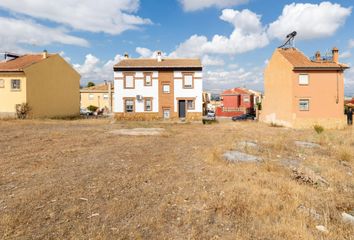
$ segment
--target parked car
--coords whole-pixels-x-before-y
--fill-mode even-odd
[[[241,115],[232,117],[232,120],[235,121],[241,121],[250,120],[254,120],[255,118],[256,117],[252,114],[245,114]]]
[[[85,108],[81,108],[80,111],[80,115],[88,116],[93,115],[93,112]]]

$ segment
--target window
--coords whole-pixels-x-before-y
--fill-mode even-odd
[[[20,90],[21,89],[20,86],[21,88],[20,84],[20,80],[14,79],[12,80],[11,81],[11,89],[14,90]]]
[[[145,86],[152,86],[152,74],[150,73],[146,73],[144,74],[145,76]]]
[[[195,109],[194,100],[187,100],[187,109],[190,110],[194,110]]]
[[[145,98],[145,111],[152,111],[152,98]]]
[[[89,94],[88,98],[90,99],[88,100],[94,100],[94,94]]]
[[[5,86],[4,80],[2,79],[0,79],[0,88],[4,88]]]
[[[191,74],[186,74],[184,75],[183,76],[183,80],[184,88],[193,88],[193,75]]]
[[[108,100],[109,98],[108,94],[103,94],[103,99]]]
[[[309,111],[309,100],[307,99],[300,99],[299,102],[299,110],[302,111]]]
[[[243,98],[243,102],[248,103],[250,102],[250,100],[249,96],[244,96]]]
[[[309,83],[309,76],[306,74],[300,74],[299,77],[299,85],[308,85]]]
[[[170,85],[168,84],[163,84],[163,93],[170,93]]]
[[[134,99],[126,99],[125,102],[125,112],[129,113],[130,112],[134,112]]]
[[[163,115],[164,119],[169,119],[170,117],[170,109],[163,109]]]
[[[124,81],[124,87],[127,88],[134,88],[134,75],[126,75]]]

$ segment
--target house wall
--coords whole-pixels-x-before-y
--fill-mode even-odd
[[[144,86],[144,72],[140,71],[134,73],[135,77],[135,89],[124,89],[124,83],[123,72],[114,72],[114,80],[115,78],[114,85],[115,92],[114,94],[115,98],[114,107],[114,112],[119,113],[124,113],[124,98],[134,98],[138,95],[142,95],[144,97],[153,97],[153,113],[159,113],[159,93],[158,95],[159,87],[159,79],[158,81],[159,73],[156,71],[154,71],[152,77],[152,86]],[[135,99],[135,113],[144,113],[144,101],[139,101]]]
[[[292,126],[293,118],[293,85],[292,81],[293,77],[292,65],[276,50],[270,60],[265,70],[264,75],[264,86],[265,94],[263,100],[262,113],[261,111],[260,120],[268,123],[275,123],[280,124],[286,126]]]
[[[344,80],[342,72],[332,71],[301,71],[293,73],[293,92],[294,96],[293,101],[294,116],[295,120],[294,125],[301,127],[311,126],[315,124],[326,125],[327,127],[334,128],[345,126],[344,103]],[[309,99],[309,111],[299,111],[299,99]],[[298,80],[300,74],[309,74],[309,84],[304,86],[303,85],[299,85]]]
[[[4,82],[4,86],[2,89],[0,86],[0,118],[3,117],[14,117],[16,112],[15,105],[24,103],[27,101],[26,96],[26,89],[27,81],[25,76],[24,73],[0,73],[0,79],[5,81]],[[11,80],[13,79],[17,79],[21,80],[21,88],[18,92],[18,90],[12,90],[11,87]]]
[[[80,107],[82,108],[86,108],[91,105],[94,106],[98,107],[101,109],[106,107],[109,108],[110,104],[110,100],[104,98],[104,95],[108,95],[109,97],[109,93],[107,92],[81,92],[80,95]],[[112,106],[114,106],[114,94],[113,92],[111,97],[112,101]],[[88,97],[92,94],[93,95],[93,99],[91,99]]]
[[[152,77],[152,86],[144,86],[144,71],[133,72],[135,79],[135,85],[134,89],[124,89],[124,72],[115,72],[114,75],[115,98],[114,111],[118,118],[131,118],[127,115],[135,115],[131,119],[144,118],[144,113],[148,119],[153,118],[163,118],[163,109],[168,108],[170,109],[171,118],[178,118],[178,100],[187,99],[195,99],[195,110],[186,110],[187,114],[187,119],[196,119],[202,117],[203,105],[203,98],[202,94],[203,90],[202,77],[202,72],[200,71],[194,73],[194,85],[193,89],[187,89],[183,88],[182,72],[176,71],[154,71]],[[136,98],[137,95],[141,95],[144,97],[153,97],[153,112],[145,112],[144,107],[144,101],[138,101]],[[124,113],[124,98],[135,98],[135,113]],[[162,92],[163,83],[170,83],[170,93],[168,94]]]
[[[53,55],[42,61],[29,67],[24,70],[27,78],[27,101],[31,108],[31,116],[37,118],[67,117],[79,115],[80,107],[80,76],[63,58],[58,55]]]
[[[195,115],[199,115],[199,112],[202,116],[203,106],[203,83],[202,79],[203,75],[201,71],[194,72],[194,87],[191,89],[187,89],[183,88],[183,83],[182,72],[176,71],[174,73],[174,85],[175,105],[174,103],[175,108],[174,109],[177,114],[178,110],[178,99],[189,98],[194,98],[195,100],[195,109],[193,110],[187,110],[187,116],[188,114],[189,113],[195,113]]]

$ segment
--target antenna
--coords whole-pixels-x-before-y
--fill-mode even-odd
[[[285,48],[285,49],[289,48],[293,48],[294,46],[295,37],[297,34],[296,30],[295,32],[294,30],[293,32],[287,35],[286,38],[286,42],[278,48]]]

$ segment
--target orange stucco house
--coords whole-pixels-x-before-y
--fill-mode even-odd
[[[339,52],[337,48],[332,49],[332,56],[321,57],[321,53],[317,52],[314,58],[310,59],[297,49],[293,48],[277,48],[273,54],[264,72],[264,87],[265,93],[260,120],[267,123],[274,123],[288,127],[299,128],[308,128],[318,124],[326,128],[340,128],[345,125],[344,106],[344,80],[343,73],[349,66],[339,63]]]

